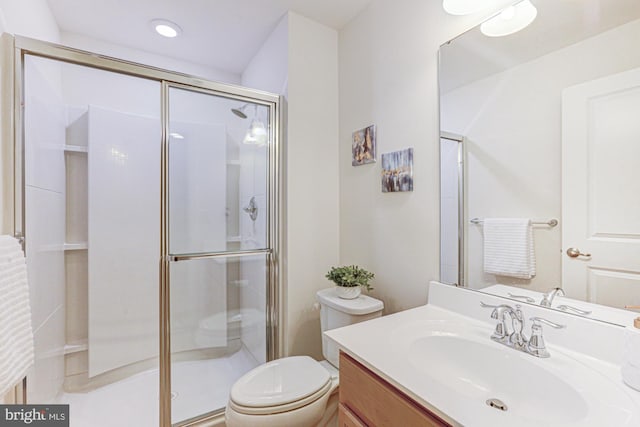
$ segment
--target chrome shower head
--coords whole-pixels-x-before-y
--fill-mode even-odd
[[[248,103],[238,108],[232,108],[231,111],[237,116],[243,119],[245,119],[248,117],[244,112],[245,108],[249,105]]]

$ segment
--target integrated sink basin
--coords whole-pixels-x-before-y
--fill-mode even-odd
[[[452,389],[463,397],[478,402],[502,402],[506,407],[493,405],[486,410],[502,410],[515,415],[542,422],[552,419],[561,424],[569,425],[585,418],[588,413],[588,405],[578,390],[548,370],[526,359],[527,355],[522,356],[514,351],[466,339],[453,335],[432,335],[415,340],[410,346],[408,354],[409,362],[420,372],[431,377],[443,385]]]
[[[577,322],[593,322],[572,316],[566,328],[550,334],[546,343],[551,357],[543,358],[510,348],[491,339],[496,324],[488,311],[482,308],[477,293],[455,294],[458,299],[467,298],[470,302],[460,308],[466,313],[476,311],[478,319],[431,304],[325,333],[344,351],[408,396],[454,426],[583,427],[617,426],[624,427],[640,426],[640,393],[625,386],[621,380],[619,365],[554,343],[572,337],[562,334],[577,334],[587,340],[592,335],[614,326],[588,323],[581,330]],[[527,323],[525,332],[529,338],[531,323]],[[541,316],[531,310],[526,316]],[[501,300],[495,299],[490,303],[497,304]],[[435,294],[432,286],[430,298]],[[454,292],[444,288],[443,292]]]
[[[449,320],[428,320],[406,323],[396,328],[392,333],[396,356],[406,359],[409,367],[427,383],[442,390],[447,390],[447,394],[467,403],[468,409],[486,415],[495,422],[501,421],[504,425],[533,426],[639,426],[638,407],[629,396],[626,388],[578,360],[581,355],[554,348],[550,358],[543,359],[508,348],[491,340],[491,329],[479,327],[475,322],[453,318]]]

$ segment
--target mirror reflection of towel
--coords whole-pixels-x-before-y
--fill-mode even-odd
[[[531,220],[526,218],[485,218],[484,223],[484,271],[489,274],[526,279],[530,279],[536,276],[536,265]]]

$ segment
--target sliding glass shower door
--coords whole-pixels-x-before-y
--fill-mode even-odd
[[[172,407],[172,422],[176,423],[226,407],[230,386],[243,374],[267,359],[266,333],[269,248],[269,161],[269,106],[224,97],[209,91],[171,85],[167,90],[168,106],[168,230],[167,243],[169,259],[170,337]]]
[[[99,427],[117,425],[123,417],[140,426],[158,426],[159,280],[158,262],[160,241],[160,173],[161,133],[160,82],[32,55],[23,55],[23,113],[24,181],[15,193],[24,200],[24,219],[18,217],[17,227],[24,232],[35,344],[35,363],[27,378],[27,401],[37,404],[70,404],[71,424]]]
[[[253,367],[277,356],[278,249],[278,96],[216,83],[16,36],[13,78],[6,92],[15,91],[14,232],[25,236],[35,339],[35,366],[27,376],[29,404],[70,404],[71,424],[98,427],[125,425],[168,427],[222,414],[232,383]]]

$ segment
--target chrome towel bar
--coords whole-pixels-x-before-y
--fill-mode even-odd
[[[547,225],[551,227],[554,227],[558,225],[558,223],[559,223],[557,219],[549,219],[551,220],[543,221],[532,221],[533,226],[534,225]],[[469,221],[469,222],[473,224],[481,224],[485,221],[484,220],[479,218],[474,218]]]

